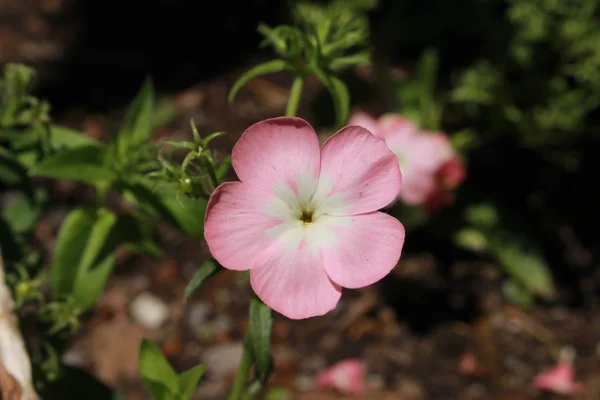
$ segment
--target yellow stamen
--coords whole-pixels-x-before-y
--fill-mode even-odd
[[[303,222],[304,226],[306,226],[310,225],[313,221],[313,211],[311,210],[303,209],[301,214],[299,217],[299,219]]]

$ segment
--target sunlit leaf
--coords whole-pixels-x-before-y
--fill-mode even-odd
[[[206,365],[200,364],[182,373],[179,377],[179,395],[181,400],[191,400],[200,379],[206,370]]]
[[[120,151],[123,151],[144,142],[150,137],[152,130],[154,118],[153,112],[154,108],[154,91],[151,79],[147,78],[144,82],[140,90],[128,109],[123,126],[118,137]]]
[[[142,382],[151,393],[155,400],[165,400],[172,399],[179,392],[179,378],[157,345],[147,339],[143,339],[140,347],[138,363]]]
[[[72,148],[98,144],[98,142],[90,137],[84,134],[63,126],[57,125],[50,125],[50,143],[53,149]]]
[[[112,181],[117,178],[115,171],[106,163],[106,147],[99,145],[87,145],[85,146],[68,149],[47,157],[30,170],[30,174],[34,176],[87,182]]]
[[[88,240],[88,236],[96,220],[95,210],[87,209],[76,209],[69,213],[65,219],[58,233],[55,248],[54,258],[50,270],[52,287],[56,295],[66,295],[72,293],[73,288],[77,274],[77,270]]]

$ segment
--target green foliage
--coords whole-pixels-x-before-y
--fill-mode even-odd
[[[196,387],[205,370],[205,366],[200,364],[178,375],[173,369],[162,353],[159,347],[150,341],[145,339],[141,343],[139,355],[139,366],[142,381],[152,396],[154,400],[191,400]]]
[[[417,122],[422,129],[431,130],[437,130],[441,128],[441,109],[443,105],[441,100],[436,98],[436,94],[439,64],[438,55],[434,49],[426,49],[423,53],[415,69],[415,73],[408,77],[397,79],[394,82],[397,95],[401,105],[401,114],[408,118]]]
[[[293,11],[295,25],[280,25],[273,28],[263,24],[259,25],[259,31],[265,38],[262,45],[271,47],[280,58],[256,66],[248,71],[239,78],[230,91],[229,98],[231,102],[242,86],[254,77],[287,70],[292,71],[295,77],[288,103],[286,115],[295,115],[299,103],[304,82],[307,76],[316,75],[331,95],[336,113],[336,126],[341,127],[348,117],[350,105],[349,92],[345,83],[335,75],[342,70],[368,63],[370,58],[369,39],[369,26],[365,11],[375,2],[353,1],[335,1],[326,6],[307,2],[296,2]]]
[[[512,211],[501,206],[497,202],[487,201],[470,205],[464,210],[464,216],[467,226],[458,232],[455,237],[455,242],[463,247],[478,251],[487,251],[493,255],[511,279],[505,291],[514,300],[521,304],[526,304],[527,296],[535,295],[545,298],[551,298],[555,293],[554,285],[549,266],[544,259],[540,244],[535,239],[533,235],[527,231],[519,219],[515,217]]]
[[[567,168],[576,167],[577,158],[572,156],[571,147],[588,133],[597,135],[598,127],[590,116],[600,108],[600,48],[597,44],[600,40],[600,0],[567,1],[557,0],[512,0],[477,3],[481,15],[487,15],[482,24],[502,28],[490,29],[489,45],[483,57],[456,76],[455,85],[450,98],[477,121],[490,121],[478,127],[491,138],[509,134],[523,146],[533,148]],[[497,14],[492,11],[497,4],[507,4],[503,22],[495,20]]]
[[[187,299],[195,290],[199,289],[202,284],[209,278],[213,276],[224,269],[213,260],[208,260],[203,262],[194,275],[186,287],[184,293],[184,299]]]
[[[49,156],[30,169],[30,175],[58,179],[81,181],[91,183],[106,181],[111,182],[117,178],[117,174],[111,167],[109,155],[105,146],[99,145],[85,145],[85,146],[68,149],[59,152]]]
[[[261,383],[265,382],[271,371],[271,360],[270,341],[272,326],[272,310],[262,302],[258,297],[254,296],[251,301],[249,315],[249,336],[248,344],[251,348],[252,356],[255,362],[258,378]]]

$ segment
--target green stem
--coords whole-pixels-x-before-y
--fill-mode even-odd
[[[248,341],[249,337],[249,333],[247,333],[246,338],[244,342],[244,348],[243,353],[238,370],[233,386],[227,400],[240,400],[245,392],[246,386],[248,382],[248,377],[250,368],[252,364],[253,359]]]
[[[296,115],[302,93],[304,85],[304,80],[305,80],[303,75],[298,75],[294,80],[291,89],[290,94],[287,105],[286,112],[286,116],[294,116]]]

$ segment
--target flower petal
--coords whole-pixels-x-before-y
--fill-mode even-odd
[[[312,251],[302,239],[295,249],[291,249],[287,246],[280,245],[271,247],[258,262],[259,266],[251,270],[250,275],[251,286],[262,301],[274,310],[291,319],[302,319],[322,315],[334,309],[341,297],[341,288],[330,280],[325,271],[318,251]]]
[[[232,150],[232,165],[241,181],[271,191],[276,187],[284,185],[291,187],[297,194],[299,190],[298,186],[308,182],[310,187],[306,189],[303,197],[310,197],[314,191],[320,167],[320,154],[318,138],[313,128],[304,119],[291,117],[280,117],[265,120],[250,126],[242,135]]]
[[[375,211],[391,203],[397,195],[400,187],[401,177],[397,158],[387,147],[384,140],[377,138],[364,128],[357,126],[349,126],[340,130],[326,141],[321,150],[321,171],[313,200],[320,214],[339,215],[352,215]]]
[[[389,273],[397,264],[400,258],[405,236],[405,230],[403,226],[398,220],[387,214],[379,212],[345,217],[328,217],[348,220],[346,224],[340,224],[331,228],[337,240],[330,245],[321,247],[323,261],[326,272],[333,281],[343,287],[350,288],[360,288],[377,282]]]
[[[205,238],[211,253],[220,264],[229,269],[236,270],[246,270],[252,268],[254,258],[258,256],[270,245],[274,242],[274,236],[270,233],[284,222],[285,218],[279,209],[285,210],[285,206],[279,206],[281,202],[274,196],[267,198],[268,193],[255,190],[250,186],[240,182],[226,182],[215,189],[208,203],[205,218]]]
[[[403,180],[399,195],[403,202],[410,205],[419,205],[425,202],[430,196],[436,192],[437,186],[435,176],[431,171],[417,168],[409,169],[403,176]]]

